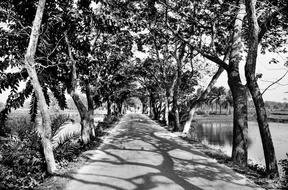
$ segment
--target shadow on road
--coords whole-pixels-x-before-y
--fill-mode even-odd
[[[123,118],[117,127],[116,134],[98,150],[88,151],[84,156],[90,161],[78,171],[71,175],[61,176],[71,178],[71,182],[67,185],[66,189],[97,189],[126,190],[131,189],[135,190],[152,189],[169,189],[173,190],[182,189],[188,190],[215,189],[253,189],[257,186],[247,183],[245,178],[237,174],[232,170],[224,166],[209,158],[197,149],[197,145],[190,144],[178,138],[171,136],[171,133],[162,128],[156,123],[144,115],[136,114],[129,114]]]

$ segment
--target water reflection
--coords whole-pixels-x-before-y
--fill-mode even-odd
[[[233,128],[233,123],[228,121],[221,122],[217,121],[211,121],[207,122],[204,122],[196,127],[197,136],[202,143],[207,145],[213,148],[220,149],[225,153],[230,156],[232,152]],[[260,136],[258,126],[256,122],[249,122],[248,135],[248,158],[254,162],[264,165],[265,162],[263,150]],[[278,123],[270,123],[270,129],[274,144],[276,155],[278,160],[286,158],[286,153],[288,153],[288,124]]]
[[[215,123],[204,123],[198,127],[197,128],[197,135],[200,141],[207,141],[210,145],[214,145],[221,146],[227,145],[232,146],[233,130],[232,132],[230,123],[219,123],[213,122]]]

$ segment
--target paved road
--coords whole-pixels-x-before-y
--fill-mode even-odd
[[[88,151],[85,155],[89,158],[89,162],[73,174],[72,180],[66,185],[66,190],[153,190],[188,190],[217,189],[221,190],[252,189],[260,189],[244,177],[225,166],[217,163],[214,159],[209,158],[200,151],[196,144],[189,144],[164,129],[144,115],[138,114],[129,114],[124,116],[108,137],[104,141],[103,145],[97,150]]]

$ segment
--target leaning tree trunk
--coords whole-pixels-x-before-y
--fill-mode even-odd
[[[90,136],[92,133],[90,123],[91,125],[92,121],[89,117],[88,111],[87,110],[85,106],[80,98],[79,94],[78,94],[73,90],[69,92],[75,104],[80,115],[81,123],[80,121],[81,127],[81,140],[83,144],[87,144],[90,140]]]
[[[258,22],[256,14],[256,0],[250,0],[246,2],[246,8],[248,20],[249,25],[251,30],[250,31],[248,49],[248,54],[246,60],[245,70],[245,74],[247,82],[247,85],[252,96],[253,101],[256,109],[257,117],[258,124],[260,132],[263,148],[265,160],[266,168],[266,172],[270,177],[274,178],[279,176],[278,168],[275,153],[274,147],[269,127],[264,101],[258,85],[257,80],[255,76],[256,69],[257,57],[259,42],[259,29]]]
[[[263,98],[258,85],[255,78],[255,75],[251,74],[250,72],[246,72],[247,84],[250,92],[256,109],[257,119],[258,124],[262,142],[265,160],[266,169],[266,173],[272,178],[278,177],[279,175],[276,157],[275,155],[275,151],[270,131],[268,121],[266,110]]]
[[[199,98],[191,103],[190,108],[188,119],[186,121],[184,125],[183,134],[188,134],[191,129],[192,125],[191,125],[194,115],[195,112],[198,105],[205,101],[205,100],[207,96],[210,92],[212,88],[215,84],[220,76],[223,72],[224,71],[223,67],[221,67],[219,66],[218,70],[212,78],[210,82],[204,92],[201,94]],[[196,137],[195,130],[192,133],[191,131],[193,137]],[[226,61],[226,57],[228,56],[225,56],[224,61]]]
[[[69,87],[68,92],[72,98],[75,104],[80,115],[81,123],[80,121],[81,127],[81,140],[83,144],[87,144],[90,140],[90,134],[92,133],[91,126],[92,124],[93,126],[93,121],[92,121],[89,113],[85,106],[76,90],[78,85],[77,82],[76,63],[72,53],[72,48],[69,41],[67,34],[66,32],[65,35],[65,40],[68,48],[68,52],[71,62],[72,62],[71,67],[70,85],[70,89]]]
[[[40,131],[40,135],[45,159],[47,166],[47,172],[51,174],[55,173],[56,169],[56,165],[53,152],[51,140],[51,122],[48,110],[48,106],[45,99],[44,94],[37,75],[35,67],[35,61],[34,57],[36,52],[40,29],[46,1],[44,0],[39,0],[39,2],[36,13],[35,18],[33,22],[32,31],[30,37],[29,44],[25,56],[25,67],[31,79],[32,84],[38,101],[40,113],[42,118],[42,123]]]

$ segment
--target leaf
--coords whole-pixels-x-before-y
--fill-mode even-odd
[[[72,138],[76,136],[80,136],[81,132],[81,125],[80,123],[76,123],[72,121],[67,121],[57,130],[55,134],[52,138],[52,143],[53,149],[57,148],[59,145],[63,143],[67,140]]]

